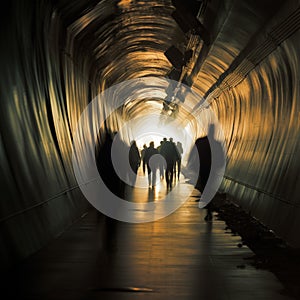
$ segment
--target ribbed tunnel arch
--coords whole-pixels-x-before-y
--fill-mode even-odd
[[[11,1],[1,19],[1,80],[0,84],[1,144],[1,195],[6,195],[0,203],[2,264],[8,265],[34,252],[52,238],[60,233],[86,210],[87,204],[79,190],[73,173],[72,162],[72,139],[79,119],[86,106],[99,94],[115,84],[128,80],[147,77],[175,78],[191,87],[199,96],[200,101],[190,106],[195,116],[202,111],[204,101],[215,114],[224,132],[227,151],[227,166],[225,176],[220,189],[249,212],[294,246],[300,247],[300,239],[296,231],[300,222],[299,197],[299,83],[299,1],[220,1],[186,1],[187,12],[185,20],[194,17],[202,24],[199,29],[184,30],[187,25],[179,22],[173,11],[181,11],[180,1],[109,1],[51,1],[44,0],[27,2]],[[116,117],[110,118],[107,125],[113,130],[120,130],[125,119],[140,118],[132,128],[142,128],[140,124],[150,121],[149,113],[160,116],[164,101],[161,97],[155,98],[145,95],[120,108],[124,118]],[[180,72],[174,73],[176,61],[171,62],[164,53],[173,45],[182,53],[190,54]],[[184,126],[195,139],[205,133],[205,125],[201,129],[181,110],[176,118],[179,123],[187,121]],[[126,132],[128,141],[136,135],[142,139],[142,131]]]

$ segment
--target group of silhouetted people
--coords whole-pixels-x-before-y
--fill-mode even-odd
[[[141,154],[143,173],[145,173],[147,168],[149,186],[154,187],[156,182],[156,174],[159,169],[160,179],[166,179],[167,188],[171,188],[177,173],[177,178],[179,179],[181,168],[181,159],[183,151],[182,144],[178,141],[176,146],[171,137],[168,141],[165,137],[160,143],[160,144],[156,149],[154,146],[154,141],[150,142],[149,147],[144,144]],[[161,155],[165,160],[165,162],[161,157]],[[157,154],[161,154],[160,155],[155,156]]]
[[[140,152],[135,141],[132,141],[130,147],[118,137],[119,142],[116,150],[117,164],[113,163],[111,154],[113,146],[113,141],[116,136],[116,132],[112,134],[106,133],[96,147],[96,161],[99,172],[107,187],[117,195],[122,196],[127,181],[123,179],[129,177],[130,185],[134,186],[139,167],[142,166],[142,170],[145,175],[147,171],[149,187],[155,187],[157,178],[156,178],[158,171],[161,180],[165,179],[168,189],[172,187],[176,179],[179,179],[181,171],[181,160],[183,152],[182,144],[180,142],[174,143],[172,138],[164,138],[156,149],[152,140],[147,148],[145,144]],[[209,126],[208,134],[212,140],[208,141],[208,136],[202,137],[197,139],[188,159],[188,163],[192,169],[195,161],[200,160],[200,168],[197,175],[197,181],[194,183],[196,188],[203,193],[211,171],[212,160],[211,153],[211,145],[213,145],[215,153],[215,167],[217,168],[223,165],[225,161],[225,154],[221,143],[214,139],[214,124]],[[212,220],[211,206],[210,202],[207,206],[208,213],[205,219]],[[129,147],[129,153],[126,158],[123,153],[128,153]]]
[[[147,170],[149,187],[153,187],[156,185],[156,181],[157,171],[159,171],[160,179],[165,179],[168,188],[172,187],[174,179],[177,177],[179,179],[180,174],[181,170],[181,159],[183,151],[182,145],[180,142],[174,143],[171,137],[168,141],[165,137],[160,143],[160,145],[156,148],[154,147],[154,143],[155,142],[151,141],[148,147],[145,143],[140,153],[135,141],[132,140],[129,152],[129,163],[131,168],[135,175],[137,174],[139,166],[142,165],[142,170],[145,175]],[[165,160],[165,161],[160,157],[162,156]],[[133,177],[133,181],[135,180]]]
[[[143,150],[139,151],[136,141],[132,141],[129,148],[128,157],[130,171],[124,162],[127,157],[122,158],[128,147],[123,141],[119,143],[115,151],[118,151],[116,158],[120,160],[114,163],[118,166],[117,170],[114,166],[111,155],[112,143],[116,133],[112,134],[107,134],[104,141],[98,151],[97,157],[102,157],[102,160],[96,159],[98,168],[102,177],[109,188],[119,195],[124,191],[125,178],[129,181],[130,185],[134,186],[139,167],[142,166],[142,170],[145,175],[147,171],[149,187],[155,187],[157,178],[157,172],[159,171],[160,180],[166,179],[167,188],[171,188],[176,178],[179,178],[181,170],[181,159],[183,151],[182,145],[180,142],[174,143],[171,137],[168,141],[166,137],[161,141],[159,146],[156,149],[153,141],[150,142],[148,147],[143,144]]]

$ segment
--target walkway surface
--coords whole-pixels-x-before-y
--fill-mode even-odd
[[[241,238],[225,230],[226,224],[215,217],[213,222],[204,222],[205,210],[200,210],[197,205],[197,193],[195,189],[182,207],[166,218],[154,222],[138,224],[123,223],[106,217],[92,209],[62,235],[40,251],[28,259],[6,278],[1,293],[6,295],[3,299],[60,299],[64,300],[89,299],[119,299],[182,300],[205,299],[264,299],[291,299],[281,294],[283,287],[272,273],[252,267],[245,258],[253,256],[252,251],[245,246],[238,248]],[[135,200],[146,199],[152,195],[151,201],[159,201],[164,189],[157,187],[157,191],[143,190],[132,190],[127,193]],[[180,182],[182,190],[187,183]],[[152,193],[157,193],[154,198]]]

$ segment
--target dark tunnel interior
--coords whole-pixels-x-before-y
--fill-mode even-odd
[[[103,138],[105,130],[120,131],[126,143],[135,138],[142,139],[154,133],[147,130],[151,124],[159,122],[163,111],[174,119],[173,123],[164,127],[157,138],[170,134],[180,139],[187,132],[191,139],[183,141],[188,153],[196,139],[204,135],[211,116],[204,111],[208,108],[216,117],[223,131],[226,148],[226,170],[219,190],[293,246],[299,249],[300,205],[299,149],[300,95],[300,2],[295,0],[282,1],[266,0],[259,1],[211,0],[196,1],[164,0],[72,0],[19,1],[8,1],[1,14],[0,147],[1,184],[0,219],[1,226],[0,247],[1,267],[7,268],[35,252],[61,233],[84,213],[89,206],[78,186],[72,166],[72,145],[78,120],[85,109],[97,95],[117,84],[129,81],[127,88],[131,91],[130,80],[149,78],[150,85],[133,92],[134,96],[120,106],[117,95],[113,94],[101,104],[98,114],[103,116],[114,106],[119,109],[108,117],[100,130],[99,139]],[[160,92],[167,89],[164,79],[181,82],[200,96],[199,100],[179,95],[180,110]],[[131,119],[131,125],[124,129],[123,125]],[[153,92],[153,87],[161,87]]]

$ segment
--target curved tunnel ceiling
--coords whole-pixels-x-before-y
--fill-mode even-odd
[[[193,102],[183,98],[195,114],[201,113],[204,101],[217,116],[225,134],[228,162],[225,176],[221,189],[236,201],[293,245],[300,245],[297,229],[300,225],[299,179],[299,73],[300,5],[298,0],[280,1],[221,0],[201,1],[150,1],[41,0],[28,2],[10,1],[1,19],[1,57],[0,108],[2,188],[7,200],[0,203],[1,223],[6,225],[5,232],[10,242],[3,245],[3,261],[12,261],[33,252],[74,220],[87,207],[80,200],[73,173],[71,157],[73,133],[81,114],[90,101],[100,93],[117,83],[141,77],[176,78],[192,88],[202,100]],[[165,94],[150,96],[142,92],[140,96],[126,103],[118,112],[119,119],[112,117],[108,125],[115,131],[128,119],[143,117],[145,122],[150,112],[160,116],[165,100]],[[182,108],[175,117],[196,138],[204,133]],[[172,64],[165,54],[172,45],[185,57],[179,71],[175,71],[176,59]],[[10,251],[13,244],[19,251]],[[108,108],[104,106],[100,108],[102,113]],[[27,238],[33,242],[28,246]],[[17,225],[21,232],[15,230]]]
[[[78,6],[78,11],[73,12],[68,9],[69,5],[58,2],[57,14],[67,23],[68,39],[64,50],[76,64],[78,61],[89,66],[87,71],[90,82],[96,85],[97,91],[102,91],[114,84],[130,79],[151,76],[168,77],[173,66],[163,53],[171,46],[175,46],[183,53],[187,50],[192,50],[192,56],[188,63],[181,69],[181,77],[183,74],[187,84],[203,97],[246,47],[261,30],[263,26],[282,5],[280,1],[265,1],[258,3],[251,1],[206,1],[198,2],[199,11],[197,15],[208,32],[209,42],[204,42],[203,37],[192,30],[185,33],[181,30],[181,24],[176,23],[172,15],[177,8],[178,1],[108,1],[92,2],[83,9],[79,1],[74,3],[74,7]],[[147,114],[152,107],[142,98],[141,102],[136,101],[126,114],[136,115]],[[196,1],[189,1],[190,5]]]

